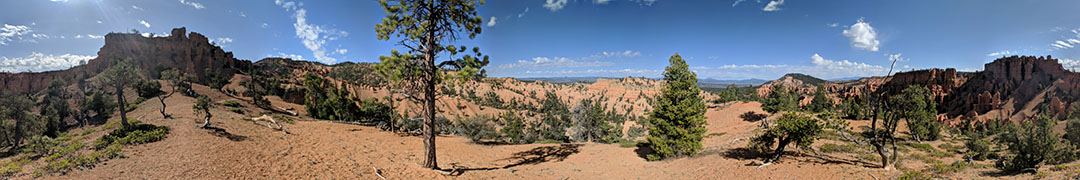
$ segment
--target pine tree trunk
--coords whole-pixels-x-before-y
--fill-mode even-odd
[[[426,74],[424,80],[425,106],[424,108],[426,117],[424,122],[423,129],[425,152],[425,160],[423,166],[424,168],[439,169],[437,164],[435,138],[436,138],[435,123],[436,114],[435,105],[435,87],[437,68],[434,64],[435,52],[435,45],[433,28],[429,27],[427,29],[426,45],[425,48],[426,50],[423,68]]]
[[[158,98],[162,106],[160,110],[161,115],[166,119],[170,118],[170,116],[165,112],[167,104],[166,106],[166,103],[164,101],[167,96],[159,96],[159,98]]]
[[[130,126],[129,122],[127,121],[126,114],[126,102],[124,98],[123,91],[123,87],[119,85],[116,89],[117,95],[116,94],[118,101],[119,105],[118,109],[120,109],[121,121],[124,128],[129,128]]]
[[[786,146],[790,143],[790,138],[782,138],[779,143],[777,148],[774,152],[772,156],[763,163],[768,164],[774,162],[780,158],[783,154]]]

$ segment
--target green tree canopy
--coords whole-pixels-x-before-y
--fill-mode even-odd
[[[706,108],[698,86],[696,74],[689,70],[685,60],[676,54],[669,58],[670,65],[664,69],[663,79],[666,83],[661,91],[660,96],[647,120],[651,126],[649,128],[648,145],[654,152],[646,157],[650,160],[657,160],[674,157],[695,155],[703,149],[702,143],[706,130],[705,125],[707,124],[705,116]]]

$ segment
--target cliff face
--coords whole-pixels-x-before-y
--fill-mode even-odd
[[[897,73],[892,77],[892,79],[883,85],[881,90],[890,94],[895,94],[899,93],[904,89],[913,85],[928,88],[933,94],[934,98],[939,104],[943,102],[945,97],[953,92],[954,89],[964,84],[967,80],[967,74],[958,73],[954,68],[940,69],[933,69],[913,71]]]
[[[173,67],[194,75],[201,81],[208,80],[207,76],[204,72],[207,68],[227,75],[231,75],[239,70],[250,69],[251,65],[249,61],[234,59],[232,52],[226,52],[217,46],[210,44],[208,39],[203,35],[193,32],[185,36],[186,28],[177,28],[172,30],[172,35],[168,37],[144,37],[138,34],[130,33],[110,33],[105,36],[105,44],[99,51],[97,57],[88,61],[85,65],[76,66],[66,70],[32,73],[0,73],[0,88],[7,90],[19,92],[36,92],[44,89],[52,79],[67,80],[70,84],[76,78],[88,78],[95,75],[116,64],[117,60],[124,59],[129,59],[143,70],[143,77],[157,77],[156,72]]]
[[[1062,92],[1067,93],[1077,91],[1077,83],[1080,83],[1080,75],[1067,71],[1059,64],[1057,59],[1049,57],[1019,56],[1014,56],[995,60],[985,66],[984,71],[975,74],[965,83],[954,90],[955,93],[946,96],[942,108],[947,115],[951,118],[984,114],[992,110],[1005,110],[1003,117],[1008,117],[1025,110],[1031,111],[1030,104],[1040,104],[1045,101],[1058,108],[1063,109],[1070,100],[1064,101],[1058,96],[1046,96],[1052,99],[1042,99],[1043,92]]]

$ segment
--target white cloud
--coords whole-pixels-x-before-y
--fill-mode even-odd
[[[265,28],[269,28],[269,24],[267,23],[263,23],[262,22],[261,27],[265,29]]]
[[[143,9],[135,5],[130,6],[133,8],[131,9],[139,10],[143,10]]]
[[[777,0],[775,1],[771,1],[761,10],[770,12],[773,11],[777,11],[781,10],[779,7],[779,6],[784,4],[784,0]]]
[[[14,25],[4,24],[3,27],[0,27],[0,45],[7,45],[7,42],[11,42],[17,40],[24,41],[23,37],[22,36],[29,34],[34,31],[30,27],[26,26],[18,25]],[[32,39],[25,41],[33,41]]]
[[[78,39],[80,39],[84,36],[80,35],[77,35],[73,38]]]
[[[217,38],[210,40],[211,42],[212,43],[223,48],[234,40],[228,37],[220,37],[218,38]]]
[[[95,35],[91,34],[87,34],[87,38],[88,37],[92,39],[102,39],[105,37],[103,36]]]
[[[568,0],[546,0],[546,3],[542,6],[552,11],[557,11],[563,8],[564,8],[567,3]]]
[[[521,18],[525,16],[528,11],[529,13],[529,8],[527,7],[526,6],[525,10],[517,15],[518,18]]]
[[[1057,45],[1061,45],[1057,47],[1061,48],[1071,48],[1075,46],[1071,45],[1068,43],[1058,40],[1059,41],[1055,41],[1056,46]]]
[[[202,4],[195,2],[190,2],[183,0],[179,0],[179,2],[185,5],[191,6],[197,9],[201,9],[205,8]]]
[[[32,52],[31,55],[24,57],[17,57],[13,58],[5,57],[0,57],[0,71],[5,72],[24,72],[29,71],[38,72],[62,69],[69,68],[78,64],[94,58],[94,56],[86,56],[66,54],[60,55],[47,55],[36,52]]]
[[[592,61],[576,61],[568,58],[562,57],[546,58],[548,57],[536,57],[531,60],[518,60],[518,62],[514,64],[505,64],[498,67],[501,69],[524,69],[547,68],[570,68],[593,67],[598,67],[611,66],[615,64],[610,62]]]
[[[839,25],[839,23],[830,23],[832,24],[827,24],[828,27],[838,27]]]
[[[104,22],[99,20],[95,22],[99,23],[97,24],[101,24]]]
[[[877,39],[877,33],[874,29],[869,23],[866,22],[865,23],[861,17],[856,23],[850,26],[850,28],[843,31],[843,35],[849,38],[851,42],[853,47],[866,50],[878,52],[880,43]]]
[[[987,55],[988,56],[992,57],[1008,55],[1014,54],[1015,53],[1007,50],[1005,51],[994,52]]]
[[[746,0],[736,0],[732,5],[732,7],[735,7],[740,3]]]
[[[149,23],[143,20],[139,20],[139,23],[147,28],[150,28],[151,26]]]
[[[588,59],[607,58],[615,57],[620,58],[625,58],[636,57],[641,55],[641,52],[637,51],[625,50],[626,51],[618,52],[606,52],[608,51],[602,52],[582,59]]]
[[[49,0],[52,2],[60,2],[65,3],[69,1],[67,0]]]
[[[348,49],[336,49],[335,52],[342,55],[346,54],[348,51]]]
[[[658,0],[635,0],[633,1],[637,2],[642,5],[647,6],[651,6]]]
[[[306,60],[302,57],[304,56],[293,54],[288,54],[279,52],[278,54],[280,57],[287,58],[295,60]],[[268,56],[270,56],[269,54]]]
[[[1059,62],[1065,69],[1075,72],[1080,72],[1080,71],[1077,70],[1080,70],[1080,60],[1064,59],[1060,59]]]
[[[302,44],[308,49],[311,50],[316,60],[329,64],[335,63],[338,59],[327,56],[333,52],[328,53],[325,47],[327,41],[331,41],[348,35],[347,32],[308,23],[306,17],[306,9],[300,8],[302,3],[297,4],[291,1],[287,2],[280,0],[276,0],[275,4],[279,5],[289,11],[295,10],[294,17],[296,21],[293,25],[294,25],[296,36],[302,40]]]
[[[244,12],[240,12],[239,15],[242,17],[247,17],[247,16]]]
[[[606,4],[612,1],[613,0],[594,0],[592,1],[596,4]]]
[[[490,19],[487,24],[487,27],[492,27],[496,25],[496,19],[498,18],[494,17],[490,17]]]

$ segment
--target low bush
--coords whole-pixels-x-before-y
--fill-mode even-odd
[[[838,152],[849,153],[857,151],[855,145],[851,144],[839,145],[830,143],[826,143],[819,147],[819,151],[826,153],[831,153]]]
[[[920,171],[905,171],[903,175],[898,178],[898,180],[928,180],[932,179],[932,177],[923,173]]]
[[[496,131],[494,124],[491,123],[494,118],[490,116],[479,115],[481,116],[477,116],[461,119],[459,119],[455,126],[455,131],[457,135],[468,138],[474,142],[479,142],[486,139],[492,139],[498,136],[498,131]]]
[[[229,107],[242,107],[242,106],[238,101],[234,100],[227,100],[223,102],[222,101],[221,105]]]

